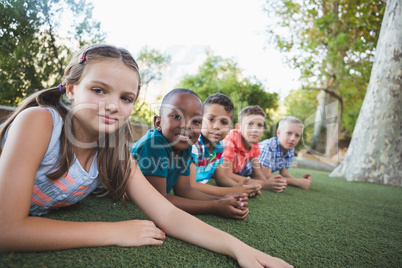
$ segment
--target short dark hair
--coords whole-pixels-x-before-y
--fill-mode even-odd
[[[221,93],[216,93],[207,97],[203,104],[203,108],[204,110],[207,105],[216,104],[218,104],[224,107],[225,111],[232,114],[232,118],[233,117],[234,111],[234,107],[233,103],[229,97]]]
[[[239,112],[238,117],[239,122],[241,121],[243,117],[251,115],[260,115],[264,117],[264,119],[266,115],[265,113],[261,107],[257,105],[252,105],[254,106],[248,106],[244,108]]]
[[[169,92],[163,97],[160,110],[160,114],[162,114],[162,111],[165,104],[169,103],[170,100],[174,95],[183,93],[187,93],[192,94],[197,97],[200,101],[201,102],[202,102],[199,96],[193,91],[189,89],[183,88],[177,88],[175,89],[174,89]]]

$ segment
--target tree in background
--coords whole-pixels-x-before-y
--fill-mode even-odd
[[[56,85],[61,81],[64,69],[68,60],[68,55],[85,45],[103,41],[105,36],[100,30],[100,23],[92,19],[92,13],[93,5],[83,0],[2,0],[0,6],[0,104],[11,106],[16,106],[26,96],[38,90]]]
[[[182,87],[194,90],[200,97],[203,101],[210,95],[218,92],[226,95],[231,98],[235,108],[234,122],[237,122],[237,113],[243,108],[249,105],[258,105],[266,111],[267,115],[266,120],[271,124],[273,119],[270,115],[270,110],[278,109],[279,103],[278,93],[268,93],[260,82],[255,78],[247,78],[243,77],[241,69],[238,68],[236,63],[231,59],[225,59],[219,56],[214,56],[212,51],[210,49],[207,53],[207,57],[203,64],[198,69],[198,73],[194,75],[186,75],[179,83],[178,87]]]
[[[149,84],[154,81],[159,81],[162,77],[162,72],[169,66],[171,59],[170,55],[164,55],[157,50],[144,47],[140,52],[137,58],[137,62],[139,66],[141,78],[141,90],[140,95],[134,105],[131,120],[133,122],[145,125],[152,126],[153,124],[153,117],[155,113],[152,109],[151,104],[146,103],[146,97],[148,89]]]
[[[290,115],[294,116],[298,118],[305,123],[302,142],[299,142],[296,148],[297,151],[307,144],[311,147],[315,147],[312,145],[314,142],[315,124],[308,124],[310,117],[315,115],[317,109],[318,103],[316,99],[318,91],[310,90],[291,90],[288,95],[284,100],[284,106],[286,110],[286,115]]]
[[[375,60],[363,105],[358,118],[351,142],[344,161],[329,176],[344,177],[351,181],[364,181],[395,185],[402,186],[402,80],[402,6],[400,0],[388,0],[384,20],[382,25],[376,53]]]
[[[301,75],[302,89],[320,90],[326,93],[325,100],[326,104],[336,101],[340,104],[338,108],[341,120],[338,121],[343,138],[350,138],[365,94],[369,79],[385,6],[384,1],[370,0],[304,0],[285,0],[281,1],[267,0],[266,10],[270,18],[276,19],[268,31],[271,40],[286,56],[287,60],[291,67],[300,69]],[[328,154],[337,153],[333,149],[338,146],[333,145]],[[314,100],[310,94],[312,102]]]

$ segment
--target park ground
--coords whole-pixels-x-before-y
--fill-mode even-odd
[[[308,191],[290,186],[282,193],[263,191],[262,195],[249,201],[250,215],[243,221],[231,220],[209,215],[196,216],[206,222],[239,238],[254,247],[285,260],[296,267],[400,267],[402,260],[402,188],[363,182],[348,182],[343,179],[331,178],[328,171],[298,168],[291,168],[292,175],[300,177],[306,173],[312,173],[313,183]],[[237,267],[237,263],[232,259],[189,244],[167,236],[163,246],[149,246],[134,248],[109,247],[76,249],[41,253],[0,253],[0,267]],[[73,206],[50,213],[47,217],[55,219],[73,221],[115,221],[133,219],[147,219],[145,215],[131,202],[126,209],[121,203],[114,204],[108,199],[103,199],[92,195]]]

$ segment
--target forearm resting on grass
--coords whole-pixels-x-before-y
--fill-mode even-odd
[[[244,177],[233,173],[232,167],[232,163],[226,160],[224,160],[222,164],[218,165],[218,166],[214,174],[215,174],[215,179],[216,183],[220,186],[226,186],[226,187],[230,186],[234,186],[241,182],[246,178]]]
[[[237,260],[242,267],[291,267],[282,260],[272,257],[262,252],[250,247],[234,237],[211,226],[203,222],[189,214],[177,208],[159,193],[143,176],[141,172],[137,171],[134,178],[130,180],[128,187],[128,192],[130,197],[158,227],[171,236],[218,253],[227,255]]]
[[[236,193],[255,194],[258,192],[261,187],[259,184],[250,182],[250,179],[246,179],[241,182],[240,182],[235,185],[230,187],[220,186],[216,186],[208,184],[204,184],[196,181],[194,177],[194,180],[191,180],[192,186],[200,191],[204,192],[208,194],[217,196],[222,197],[232,193]]]
[[[306,174],[301,178],[295,178],[288,173],[288,169],[286,168],[284,168],[279,172],[286,181],[288,185],[299,187],[308,190],[312,182],[311,174]]]
[[[285,178],[284,178],[280,175],[276,175],[272,174],[271,169],[263,165],[261,165],[261,170],[265,178],[264,180],[260,182],[263,188],[263,189],[275,192],[283,192],[286,188],[288,184],[287,183]]]
[[[208,195],[197,190],[191,187],[189,180],[189,176],[180,176],[174,188],[175,195],[168,194],[166,188],[166,178],[155,176],[151,176],[147,175],[146,178],[156,190],[177,207],[191,214],[213,214],[227,218],[240,219],[244,219],[248,213],[247,205],[248,206],[246,194],[233,194],[224,198],[222,197]],[[187,197],[196,198],[202,199],[200,200],[191,199]],[[182,193],[185,197],[180,196]]]

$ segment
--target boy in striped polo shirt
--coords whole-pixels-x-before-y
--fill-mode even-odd
[[[250,183],[249,179],[242,180],[231,187],[219,187],[207,184],[207,183],[213,175],[217,179],[218,175],[226,176],[224,172],[218,172],[222,166],[223,160],[224,144],[223,140],[230,131],[234,110],[233,102],[225,95],[220,93],[216,93],[208,97],[203,104],[204,115],[201,134],[197,142],[192,147],[193,166],[196,166],[196,174],[191,174],[192,177],[191,182],[193,187],[206,193],[218,196],[224,196],[233,192],[240,192],[249,194],[249,196],[253,196],[260,194],[259,189],[262,187],[256,183]]]

